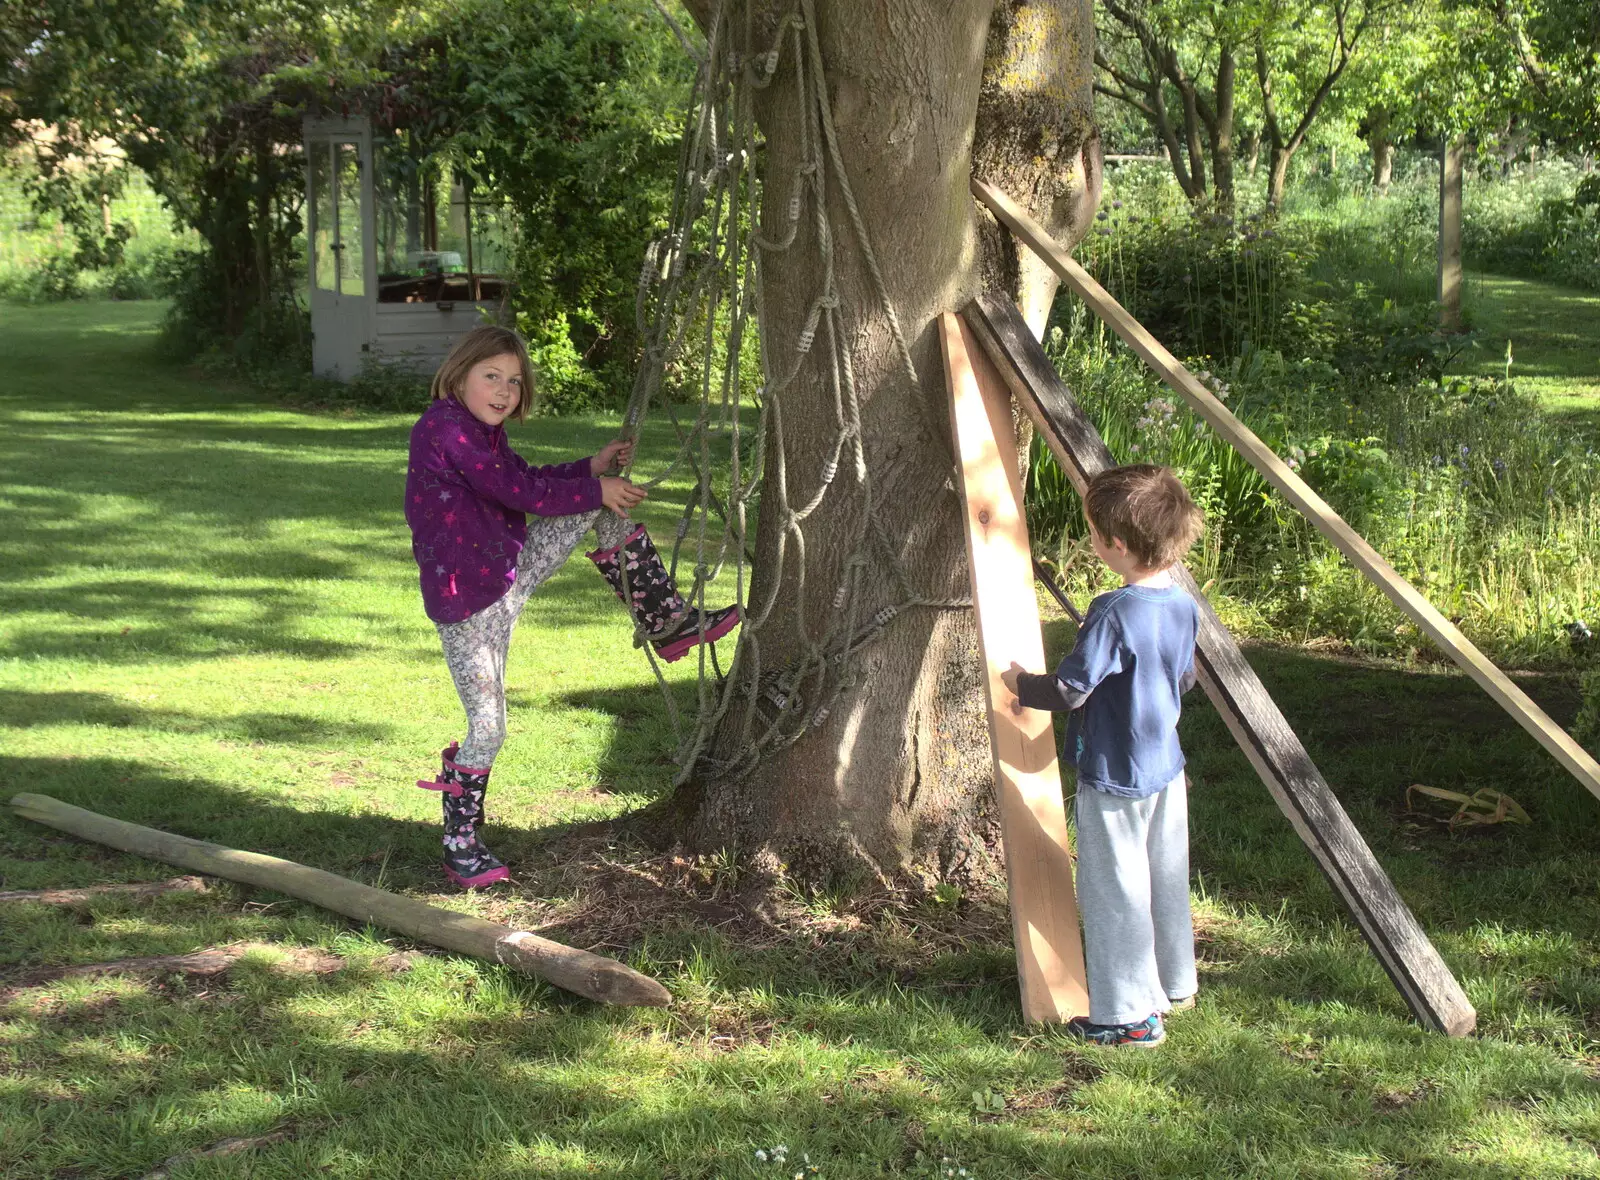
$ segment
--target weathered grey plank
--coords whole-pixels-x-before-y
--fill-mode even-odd
[[[1452,1036],[1466,1035],[1475,1027],[1476,1011],[1377,862],[1298,738],[1186,570],[1178,570],[1179,581],[1199,604],[1201,618],[1196,657],[1199,681],[1273,797],[1309,848],[1419,1023]],[[1094,425],[1082,411],[1015,308],[1004,296],[982,295],[965,309],[963,316],[1080,493],[1089,476],[1115,463]]]

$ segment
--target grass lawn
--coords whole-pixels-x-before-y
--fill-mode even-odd
[[[916,905],[886,898],[845,899],[754,879],[732,857],[701,860],[629,847],[576,824],[632,809],[667,789],[671,740],[658,690],[600,582],[579,556],[529,606],[511,658],[511,735],[491,789],[490,841],[519,875],[514,889],[467,897],[439,892],[436,797],[411,787],[460,728],[459,707],[418,598],[399,502],[409,417],[299,413],[154,360],[151,304],[0,308],[7,372],[0,396],[0,796],[27,789],[157,827],[282,856],[626,958],[673,989],[671,1010],[606,1010],[484,962],[427,954],[397,973],[381,957],[405,944],[294,901],[241,887],[67,906],[0,902],[0,1177],[136,1178],[178,1155],[171,1178],[791,1177],[809,1161],[821,1177],[944,1175],[961,1166],[976,1176],[1600,1177],[1600,808],[1462,676],[1257,647],[1251,657],[1480,1011],[1479,1034],[1454,1041],[1419,1030],[1215,714],[1196,694],[1187,713],[1202,995],[1155,1052],[1092,1050],[1019,1022],[1005,913],[989,898]],[[159,880],[175,871],[22,823],[0,807],[0,889]],[[49,969],[247,941],[344,955],[336,974],[292,973],[267,949],[212,978],[162,974],[44,979]],[[1434,818],[1405,812],[1405,787],[1416,782],[1456,789],[1505,788],[1530,811],[1532,825],[1452,835]],[[544,463],[587,452],[609,436],[609,420],[536,421],[514,435],[522,452]],[[1526,687],[1563,722],[1576,705],[1570,684],[1530,675]],[[231,1156],[197,1153],[232,1136],[272,1138]],[[644,515],[665,534],[676,488]],[[755,1155],[782,1143],[781,1166]]]
[[[1462,359],[1464,369],[1485,375],[1504,376],[1507,342],[1512,350],[1511,376],[1521,387],[1537,396],[1550,410],[1593,429],[1600,428],[1600,294],[1534,280],[1476,273],[1468,275],[1464,304],[1478,337],[1477,346]]]

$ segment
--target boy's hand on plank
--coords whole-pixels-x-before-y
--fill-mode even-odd
[[[646,490],[623,477],[601,477],[602,503],[609,509],[622,517],[627,518],[630,510],[648,497]]]

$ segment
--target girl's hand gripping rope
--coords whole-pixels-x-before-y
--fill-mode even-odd
[[[601,497],[604,505],[619,516],[627,518],[631,509],[644,500],[647,496],[647,490],[622,477],[600,477]]]
[[[591,458],[591,474],[598,477],[613,471],[625,470],[632,464],[634,451],[634,440],[618,438],[611,441]]]

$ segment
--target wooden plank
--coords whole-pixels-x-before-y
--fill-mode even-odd
[[[999,681],[1014,661],[1032,670],[1045,666],[1042,633],[1032,583],[1031,562],[1009,397],[1005,386],[954,314],[946,313],[939,324],[966,519],[966,539],[980,645],[987,672],[985,687],[1023,1013],[1028,1022],[1064,1021],[1088,1013],[1088,997],[1061,786],[1050,714],[1023,708]]]
[[[971,189],[1017,236],[1039,255],[1141,358],[1331,542],[1552,755],[1590,792],[1600,798],[1600,764],[1538,707],[1320,497],[1135,320],[1025,212],[1000,191],[974,178]]]
[[[228,848],[104,816],[40,794],[21,793],[9,801],[16,815],[87,839],[142,856],[296,897],[362,922],[377,925],[441,947],[502,964],[539,977],[588,998],[619,1005],[667,1006],[672,998],[665,986],[617,961],[492,922],[440,908],[277,857]]]
[[[1466,1035],[1475,1025],[1475,1012],[1452,975],[1377,862],[1300,741],[1189,574],[1181,568],[1174,574],[1201,609],[1195,661],[1200,682],[1271,794],[1311,852],[1420,1024],[1452,1035]],[[1017,310],[1007,299],[985,294],[963,312],[976,337],[1080,493],[1091,475],[1116,464],[1095,428],[1073,398]]]

